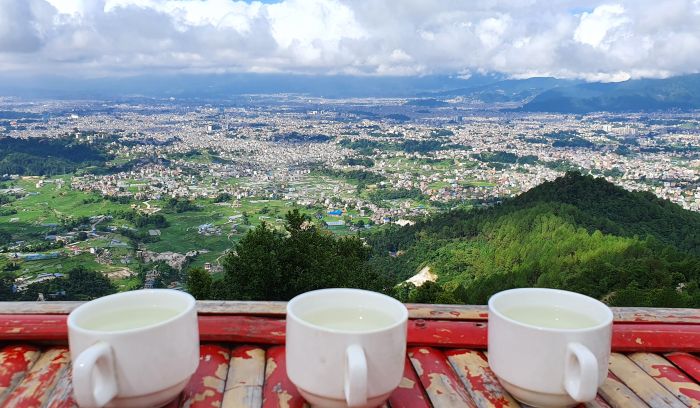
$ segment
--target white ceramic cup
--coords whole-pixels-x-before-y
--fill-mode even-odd
[[[315,407],[333,408],[350,407],[375,407],[382,404],[399,384],[402,379],[406,354],[406,342],[408,311],[402,303],[386,295],[358,289],[324,289],[305,293],[296,297],[289,302],[287,308],[286,339],[286,361],[288,377],[297,387],[302,396]],[[344,331],[316,325],[305,320],[305,315],[325,308],[362,308],[366,314],[375,311],[391,318],[385,327],[362,331]]]
[[[593,400],[599,387],[607,377],[608,363],[611,347],[613,314],[607,306],[598,300],[577,293],[554,289],[534,288],[511,289],[495,294],[489,299],[488,340],[488,359],[491,368],[506,390],[519,401],[535,407],[562,407]],[[521,322],[507,316],[509,310],[527,307],[542,307],[567,310],[585,315],[591,322],[583,327],[562,329],[549,328]]]
[[[99,298],[79,306],[68,316],[69,344],[73,366],[72,373],[75,400],[80,407],[159,407],[174,399],[183,389],[199,365],[199,334],[194,297],[184,292],[165,289],[152,289],[120,293]],[[142,327],[119,330],[94,329],[90,324],[102,315],[110,316],[114,311],[127,310],[136,314],[150,308],[165,308],[172,311],[171,316]]]

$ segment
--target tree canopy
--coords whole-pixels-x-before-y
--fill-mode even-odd
[[[247,233],[223,261],[225,276],[222,283],[215,285],[214,296],[223,299],[252,300],[286,300],[306,291],[330,287],[353,287],[381,291],[386,291],[391,287],[390,283],[373,270],[368,262],[372,250],[356,237],[337,238],[331,234],[321,230],[311,223],[308,216],[294,210],[286,214],[286,227],[283,232],[264,223]]]

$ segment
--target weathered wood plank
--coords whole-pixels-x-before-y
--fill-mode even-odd
[[[32,366],[29,372],[7,397],[3,403],[4,406],[16,408],[30,408],[42,406],[47,400],[58,381],[62,372],[67,370],[70,359],[68,349],[64,347],[57,347],[44,351]]]
[[[206,300],[204,301],[197,301],[197,309],[200,314],[254,315],[257,316],[284,316],[286,313],[286,302],[266,301],[224,301]],[[85,302],[75,301],[40,302],[32,301],[27,301],[23,302],[0,302],[0,314],[67,314]]]
[[[464,385],[469,394],[479,408],[493,408],[520,407],[520,404],[513,399],[502,387],[497,378],[489,367],[487,359],[481,352],[470,350],[459,349],[457,350],[447,350],[445,353],[450,363]]]
[[[392,408],[430,408],[429,400],[412,365],[407,357],[405,363],[403,377],[397,389],[391,395],[388,401]]]
[[[262,388],[264,381],[265,363],[265,350],[256,346],[241,346],[234,348],[231,352],[231,357],[222,406],[224,408],[260,408],[262,405]]]
[[[438,346],[447,347],[484,348],[487,346],[487,322],[481,322],[436,320],[426,320],[419,319],[408,321],[408,345],[415,345]]]
[[[267,349],[266,356],[265,378],[263,388],[263,408],[308,408],[308,404],[303,399],[294,385],[289,379],[286,372],[286,367],[285,350],[284,346],[274,346]]]
[[[651,377],[625,355],[617,353],[611,353],[609,368],[611,372],[644,401],[651,406],[657,408],[683,408],[686,406],[682,402]]]
[[[643,401],[630,389],[624,384],[612,373],[608,373],[608,376],[603,384],[598,391],[599,395],[613,408],[647,407],[649,406]]]
[[[434,348],[426,347],[413,347],[408,350],[408,355],[433,406],[443,408],[466,408],[464,407],[476,408],[476,405],[462,386],[457,376],[447,361],[445,356],[441,351]]]
[[[261,317],[220,315],[216,316],[203,315],[199,317],[200,340],[204,342],[208,341],[212,342],[221,341],[244,343],[277,344],[283,344],[285,336],[285,321],[281,319]],[[0,340],[19,341],[23,340],[38,341],[67,341],[67,315],[14,315],[0,314]]]
[[[673,394],[687,406],[695,408],[700,408],[700,386],[671,363],[659,355],[648,353],[635,353],[627,356],[653,378]]]
[[[78,408],[73,396],[73,388],[71,378],[71,364],[70,361],[65,370],[60,374],[55,386],[49,397],[45,408]]]
[[[666,308],[658,308],[612,307],[616,322],[655,323],[700,323],[700,310],[696,309]],[[250,301],[197,301],[197,309],[200,314],[249,315],[268,316],[284,316],[286,312],[286,302]],[[480,305],[450,305],[428,304],[406,304],[411,319],[468,320],[487,320],[488,315],[486,306]],[[0,314],[66,314],[84,302],[0,302]]]
[[[183,391],[180,398],[180,406],[184,408],[203,408],[220,407],[222,402],[229,363],[229,353],[228,349],[217,345],[205,344],[200,347],[200,360],[198,368]]]
[[[621,352],[647,351],[652,352],[680,351],[693,352],[700,351],[700,325],[681,324],[627,323],[620,323],[613,326],[613,350]],[[204,341],[267,344],[283,344],[285,337],[285,321],[279,318],[226,315],[200,315],[199,319],[200,339]],[[417,319],[408,321],[408,345],[418,345],[480,349],[487,348],[487,323],[483,322]],[[53,341],[67,341],[66,315],[0,315],[0,340],[23,341],[30,340]]]
[[[67,326],[66,324],[67,316],[63,315],[24,315],[0,314],[0,340],[9,340],[13,341],[30,340],[67,340]]]
[[[19,384],[29,371],[31,367],[41,354],[37,347],[27,345],[12,345],[4,347],[0,351],[0,407],[5,398],[11,393],[13,388]]]
[[[695,350],[700,349],[700,326],[690,325],[616,324],[614,328],[613,349],[617,351],[632,351]],[[285,329],[283,320],[258,317],[236,316],[200,316],[200,338],[205,341],[253,342],[267,344],[283,344]],[[477,322],[437,321],[414,320],[409,322],[408,342],[412,345],[427,345],[453,347],[486,348],[486,324]],[[20,318],[13,315],[0,315],[0,339],[13,340],[66,340],[65,317],[45,315],[24,315]]]
[[[605,401],[601,395],[596,395],[596,399],[592,401],[586,403],[580,404],[580,407],[591,408],[611,408],[609,404]]]
[[[678,367],[682,370],[697,382],[700,382],[700,359],[696,356],[687,353],[681,352],[673,352],[665,355],[667,359],[674,363]]]
[[[284,344],[286,328],[285,320],[277,318],[242,316],[210,315],[199,316],[199,323],[200,337],[201,341],[217,341],[239,343],[272,344]]]
[[[624,323],[622,324],[615,324],[613,328],[613,350],[620,352],[646,351],[651,352],[682,351],[695,352],[700,350],[700,325],[678,324],[656,324],[648,323],[642,324]]]

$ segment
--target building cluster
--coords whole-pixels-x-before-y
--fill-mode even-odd
[[[394,120],[390,112],[401,108],[401,100],[305,100],[281,96],[267,105],[254,103],[222,107],[173,104],[117,104],[109,112],[76,104],[72,109],[89,113],[64,115],[9,130],[11,137],[65,137],[66,133],[91,144],[103,138],[110,138],[109,152],[122,163],[111,173],[74,176],[71,187],[115,197],[125,196],[145,202],[172,197],[194,199],[229,194],[234,200],[281,199],[307,206],[362,209],[378,223],[425,215],[436,208],[460,202],[483,206],[520,193],[572,169],[601,176],[630,190],[646,190],[693,210],[700,211],[700,151],[698,115],[666,113],[652,115],[614,114],[573,115],[500,113],[437,108],[429,115],[406,110],[412,121]],[[421,199],[372,200],[372,190],[420,190]],[[368,172],[382,177],[382,182],[370,184],[362,193],[352,171]],[[412,143],[429,147],[414,149],[404,147]],[[359,161],[350,159],[369,159],[371,166]]]

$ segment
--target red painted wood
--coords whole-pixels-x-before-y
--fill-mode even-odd
[[[620,323],[613,326],[613,350],[620,352],[640,351],[655,352],[678,351],[695,352],[700,351],[700,325],[688,324]],[[200,338],[203,342],[208,341],[266,344],[283,344],[285,336],[285,320],[265,317],[214,315],[203,315],[199,317]],[[484,349],[487,344],[487,323],[481,322],[434,320],[418,320],[409,320],[408,337],[408,345],[416,345]],[[56,340],[63,341],[67,340],[66,315],[0,315],[0,340],[20,341],[25,340]]]
[[[241,343],[272,344],[284,344],[285,336],[285,328],[286,324],[284,319],[261,317],[214,315],[204,315],[199,317],[200,340],[205,341],[221,341]]]
[[[2,314],[0,317],[0,340],[10,340],[14,341],[21,340],[67,340],[67,334],[66,315],[26,315]]]
[[[183,391],[180,397],[180,406],[190,408],[199,408],[219,406],[223,398],[226,378],[228,373],[229,359],[229,349],[220,346],[209,344],[205,344],[200,347],[200,360],[198,368]]]
[[[25,375],[38,356],[39,351],[37,347],[26,345],[13,345],[4,347],[0,351],[0,402],[5,391],[6,391],[18,384]]]
[[[488,359],[484,354],[478,351],[461,349],[445,350],[445,354],[449,362],[458,374],[471,398],[481,407],[506,408],[516,407],[520,406],[513,399],[508,396],[507,392],[503,389],[496,376],[488,366]]]
[[[700,407],[700,386],[691,378],[667,360],[655,354],[649,353],[634,353],[627,356],[677,398],[686,405],[692,407]]]
[[[295,408],[301,408],[305,406],[305,402],[294,385],[289,379],[286,372],[286,363],[285,350],[284,346],[273,346],[266,350],[266,360],[265,379],[263,389],[263,397],[262,408],[276,408],[280,407]]]
[[[46,408],[77,408],[77,405],[73,397],[73,389],[71,379],[71,374],[70,363],[66,370],[61,373],[47,403]]]
[[[697,382],[700,382],[700,358],[696,356],[687,353],[679,352],[673,352],[665,355],[666,358],[686,373],[691,377]]]
[[[429,347],[413,347],[408,349],[408,354],[412,364],[421,381],[422,385],[434,406],[459,407],[465,407],[476,408],[475,404],[463,387],[456,374],[451,367],[442,351]]]
[[[69,362],[69,353],[67,348],[63,347],[59,347],[54,349],[46,350],[37,360],[21,383],[14,388],[9,396],[4,400],[3,405],[7,407],[20,408],[32,408],[42,406],[48,399],[48,397],[56,385],[63,371],[67,369]]]
[[[410,320],[408,323],[408,345],[415,345],[438,346],[447,347],[485,348],[487,343],[487,323],[483,322],[453,321],[441,320]]]
[[[403,377],[399,386],[391,395],[388,402],[391,408],[430,408],[429,399],[422,386],[420,380],[408,358],[406,357]]]
[[[631,352],[636,351],[657,352],[680,351],[695,352],[700,351],[700,325],[684,324],[655,324],[646,323],[642,324],[616,324],[613,328],[613,334],[612,345],[613,351],[620,352]]]
[[[285,333],[285,321],[281,319],[261,317],[214,315],[199,316],[200,341],[213,341],[246,342],[264,344],[283,344]],[[67,332],[66,315],[24,315],[0,314],[0,340],[35,340],[67,340]]]

